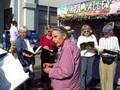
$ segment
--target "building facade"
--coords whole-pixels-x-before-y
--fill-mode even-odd
[[[48,0],[1,0],[0,7],[0,42],[2,42],[2,34],[4,31],[5,30],[9,30],[10,26],[10,22],[13,20],[16,20],[18,23],[18,30],[20,26],[25,26],[29,29],[28,30],[32,31],[36,31],[40,37],[40,35],[42,35],[45,25],[49,24],[48,23],[52,25],[57,25],[57,7],[60,7],[58,6],[66,4],[70,4],[76,1],[72,0],[50,0],[52,1]],[[48,12],[49,10],[49,14]],[[48,17],[49,15],[49,19]]]

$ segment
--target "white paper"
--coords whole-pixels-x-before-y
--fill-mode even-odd
[[[26,50],[34,54],[37,54],[41,48],[41,46],[39,46],[36,50],[32,52],[30,50]]]
[[[2,86],[1,85],[0,90],[3,90],[4,87],[4,90],[13,90],[28,79],[29,77],[28,73],[25,73],[21,64],[18,59],[17,61],[13,56],[12,54],[7,54],[4,58],[3,57],[1,61],[0,59],[0,80],[2,77],[2,81],[0,81],[0,83]],[[8,86],[5,86],[6,85]]]
[[[0,54],[3,54],[8,52],[4,50],[5,49],[0,48]]]
[[[37,54],[41,48],[41,46],[40,46],[35,50],[34,54]]]

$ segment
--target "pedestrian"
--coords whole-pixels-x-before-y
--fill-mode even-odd
[[[9,51],[11,53],[13,53],[16,47],[16,40],[19,35],[19,33],[17,27],[17,22],[16,21],[12,21],[11,23],[10,32],[10,43],[11,45]]]
[[[104,35],[104,36],[100,38],[99,43],[99,51],[101,58],[100,56],[99,70],[100,74],[101,90],[113,90],[113,85],[114,79],[116,68],[117,55],[118,54],[109,52],[112,50],[112,52],[119,50],[120,50],[119,45],[118,38],[115,36],[113,34],[114,24],[113,26],[112,22],[109,23],[103,27],[102,31]]]
[[[63,28],[59,27],[61,28],[54,28],[52,34],[52,39],[55,43],[57,47],[61,47],[61,52],[56,61],[57,62],[53,64],[47,63],[44,64],[44,72],[46,72],[51,79],[51,85],[53,88],[53,90],[80,90],[80,51],[78,47],[69,39],[69,35],[67,31]]]
[[[81,29],[81,34],[78,38],[77,45],[80,49],[81,51],[81,69],[80,67],[81,71],[80,69],[81,73],[81,80],[80,84],[81,83],[80,85],[81,89],[79,90],[88,90],[89,87],[88,87],[92,78],[92,69],[93,63],[95,59],[95,55],[98,48],[98,45],[97,40],[95,36],[92,32],[93,32],[91,27],[88,25],[86,24],[82,26]]]
[[[43,88],[48,88],[46,89],[50,88],[50,85],[51,81],[47,74],[45,72],[44,74],[43,68],[43,64],[46,63],[54,63],[55,61],[55,55],[57,51],[57,49],[54,42],[52,40],[52,28],[49,24],[46,28],[46,32],[40,39],[40,46],[42,47],[41,52],[40,59],[41,57],[41,67],[42,71],[41,76],[41,82],[43,85],[42,84]]]
[[[34,52],[33,49],[35,46],[32,42],[31,43],[28,37],[28,31],[26,27],[24,26],[22,27],[21,27],[19,31],[20,35],[19,36],[16,40],[16,46],[18,57],[18,58],[20,61],[20,62],[22,65],[24,69],[24,71],[29,73],[30,79],[28,80],[24,83],[23,84],[22,86],[21,84],[21,90],[29,90],[30,88],[30,84],[29,86],[30,82],[34,79],[34,67],[35,61],[34,54],[31,53]]]

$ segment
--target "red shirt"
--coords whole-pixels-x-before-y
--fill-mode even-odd
[[[46,36],[48,35],[43,35],[40,39],[40,44],[42,47],[47,46],[50,48],[48,49],[54,50],[56,47],[55,43],[51,40],[53,39],[48,39]]]

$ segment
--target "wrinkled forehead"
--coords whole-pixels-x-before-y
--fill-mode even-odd
[[[52,32],[52,36],[60,36],[61,35],[60,31],[54,30]]]

